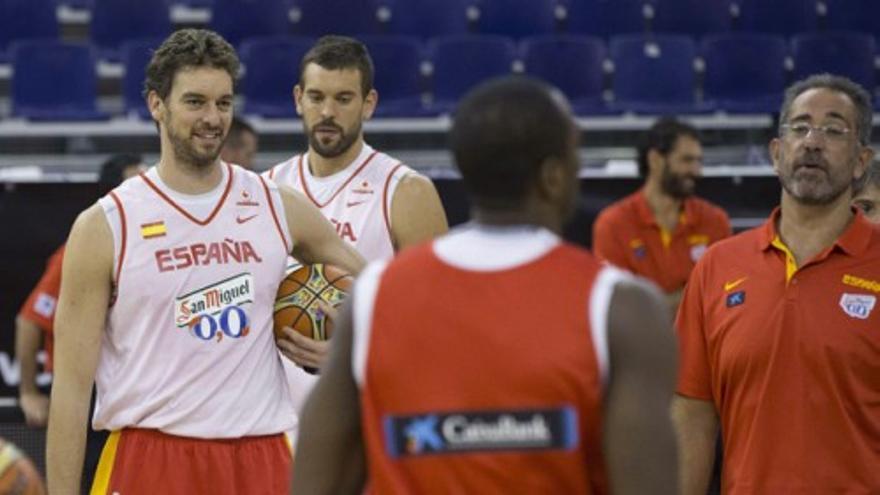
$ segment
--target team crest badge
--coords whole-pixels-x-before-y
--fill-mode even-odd
[[[847,315],[854,318],[863,319],[867,319],[875,306],[876,300],[876,296],[871,295],[843,293],[839,303],[840,306]]]

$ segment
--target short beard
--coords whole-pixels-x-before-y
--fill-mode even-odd
[[[192,165],[195,169],[204,170],[216,163],[225,143],[227,136],[223,136],[221,143],[215,152],[208,154],[199,154],[187,139],[179,137],[171,128],[169,122],[166,122],[166,131],[173,148],[174,157],[177,161]]]
[[[319,155],[325,158],[335,158],[345,153],[353,146],[361,132],[362,123],[358,122],[351,130],[348,134],[337,124],[330,122],[320,122],[310,129],[304,122],[304,124],[310,148]],[[315,129],[322,126],[334,126],[339,132],[339,140],[334,146],[325,146],[315,134]]]
[[[795,178],[796,168],[793,163],[791,172],[785,175],[780,174],[778,178],[782,187],[797,203],[809,206],[824,206],[832,203],[839,199],[846,191],[851,189],[852,185],[852,181],[841,181],[840,185],[833,182],[834,179],[829,170],[826,162],[826,167],[823,171],[828,178],[827,180],[828,188],[818,187],[811,187],[807,185],[808,189],[806,193],[797,191],[797,186],[799,181]],[[784,155],[780,155],[780,160],[784,160]]]
[[[685,177],[679,176],[669,172],[668,165],[666,166],[661,177],[661,190],[669,196],[679,200],[687,199],[694,194],[694,189],[686,186],[684,182]],[[694,179],[696,183],[696,178],[692,176],[687,176]]]

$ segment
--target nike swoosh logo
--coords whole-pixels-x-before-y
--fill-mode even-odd
[[[256,214],[246,217],[237,216],[235,221],[239,224],[242,224],[247,222],[258,216],[258,214]]]
[[[351,207],[359,205],[364,203],[367,201],[352,201],[346,203],[346,207]]]
[[[724,283],[724,288],[725,292],[729,291],[733,289],[739,285],[748,278],[746,277],[742,277],[742,278],[729,282]]]

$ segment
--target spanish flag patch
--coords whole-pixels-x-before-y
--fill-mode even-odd
[[[141,234],[143,239],[147,239],[165,236],[166,234],[166,227],[164,221],[156,221],[158,222],[147,223],[141,225]]]

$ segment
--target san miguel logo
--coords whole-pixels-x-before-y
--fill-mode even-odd
[[[242,273],[175,298],[174,309],[175,324],[179,328],[188,329],[193,336],[202,340],[215,340],[219,342],[226,336],[235,339],[246,336],[249,332],[249,317],[243,306],[253,304],[254,292],[253,276],[249,273]]]

